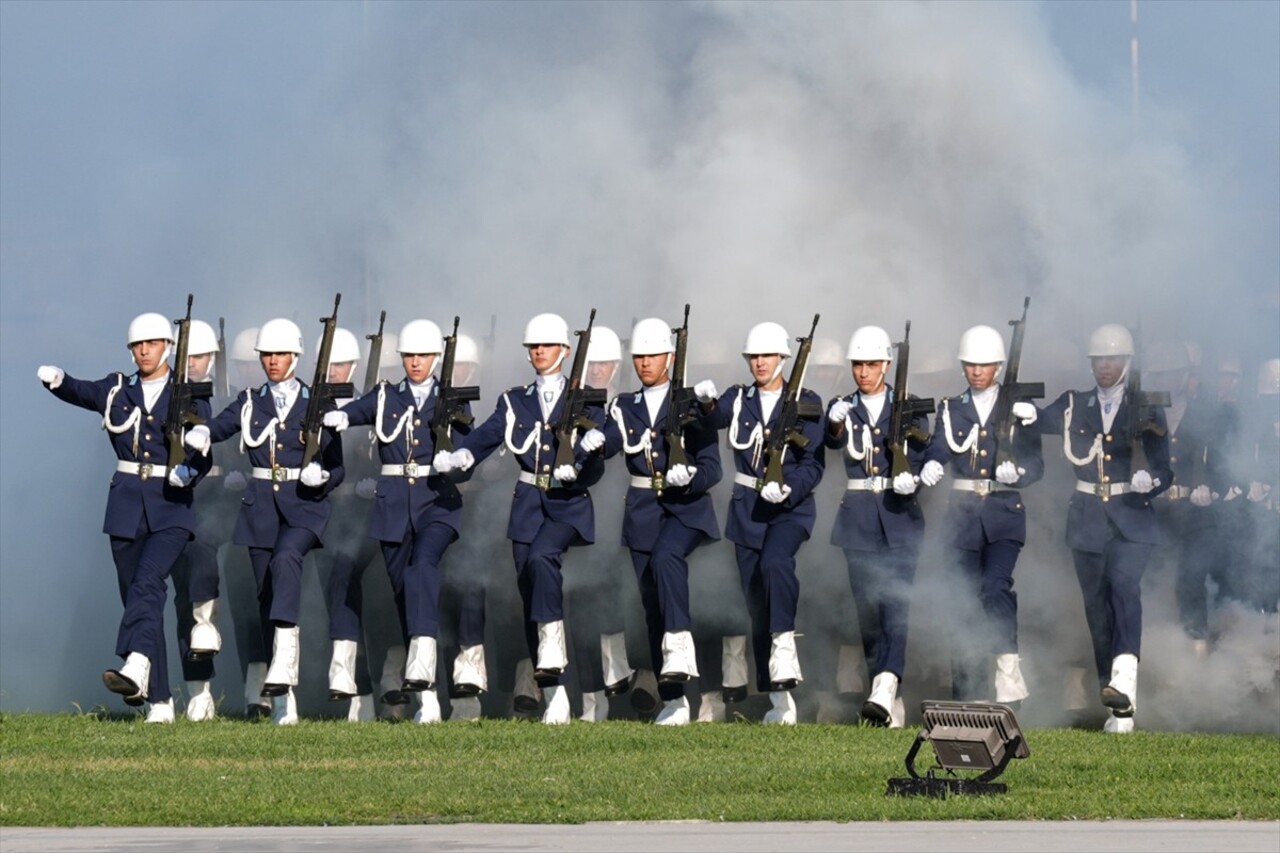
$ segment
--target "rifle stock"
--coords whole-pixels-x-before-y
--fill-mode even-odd
[[[935,401],[931,398],[912,398],[908,390],[908,377],[910,354],[910,345],[909,341],[911,321],[907,320],[903,340],[897,344],[895,375],[892,404],[892,423],[889,443],[892,455],[890,474],[892,479],[903,473],[910,473],[910,462],[908,452],[908,442],[914,440],[923,442],[929,440],[929,434],[914,423],[918,417],[935,412]]]
[[[335,297],[332,316],[319,318],[324,327],[316,365],[316,370],[311,388],[307,410],[302,424],[304,451],[301,467],[306,468],[319,452],[324,413],[332,409],[336,400],[356,396],[353,383],[332,383],[328,381],[328,374],[333,337],[337,327],[337,314],[341,296],[339,292]]]
[[[194,406],[195,400],[211,398],[213,391],[212,382],[193,383],[189,381],[188,360],[189,341],[193,295],[188,293],[185,317],[173,320],[178,329],[174,370],[170,400],[164,424],[164,432],[167,448],[167,465],[171,468],[181,464],[186,459],[186,449],[183,442],[185,428],[206,422],[196,412]]]
[[[455,316],[452,333],[444,338],[445,345],[438,383],[438,393],[431,421],[435,453],[442,450],[451,451],[455,448],[450,434],[454,425],[469,426],[475,419],[467,412],[465,404],[480,399],[480,389],[476,386],[456,387],[453,382],[453,375],[457,343],[459,317]]]
[[[572,368],[567,385],[562,413],[555,429],[557,444],[555,468],[575,465],[574,452],[575,435],[577,431],[594,429],[599,425],[585,416],[587,405],[602,405],[607,402],[605,390],[587,387],[582,384],[585,373],[587,356],[596,309],[592,307],[586,329],[574,332],[578,339]]]
[[[777,425],[773,429],[765,444],[766,468],[762,484],[775,483],[783,485],[783,462],[788,446],[804,450],[811,442],[801,431],[800,420],[816,420],[822,416],[822,406],[800,400],[803,387],[803,381],[814,336],[820,315],[815,313],[809,336],[796,339],[800,343],[787,386],[787,392],[781,404]]]

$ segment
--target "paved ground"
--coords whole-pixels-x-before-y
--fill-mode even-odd
[[[893,851],[945,851],[949,853],[994,853],[998,851],[1034,851],[1038,853],[1181,851],[1188,853],[1277,853],[1280,849],[1280,822],[1176,821],[1039,822],[964,822],[790,823],[717,823],[685,822],[554,825],[455,824],[451,825],[357,827],[163,829],[95,828],[60,829],[0,828],[0,848],[4,853],[80,851],[270,851],[430,850],[434,853],[457,851],[562,851],[584,853],[656,850],[749,853],[776,851],[815,853],[856,850]]]

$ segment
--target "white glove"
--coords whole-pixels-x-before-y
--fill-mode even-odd
[[[1012,485],[1016,483],[1025,472],[1025,469],[1017,466],[1012,462],[1007,461],[999,464],[996,469],[995,476],[996,481],[1005,485]]]
[[[1239,497],[1243,492],[1238,486],[1231,486],[1223,499],[1225,501],[1231,501]]]
[[[1156,482],[1146,470],[1141,469],[1134,472],[1131,478],[1130,487],[1133,492],[1144,494],[1150,493],[1156,487]]]
[[[668,485],[678,487],[686,486],[690,484],[697,470],[695,466],[677,465],[672,466],[668,471],[665,480]]]
[[[459,471],[465,472],[471,469],[475,463],[474,455],[468,450],[464,448],[455,451],[451,454],[450,461],[453,468]]]
[[[761,498],[770,503],[777,504],[783,503],[790,495],[792,491],[791,487],[784,484],[780,485],[775,482],[769,482],[764,485],[760,492]]]
[[[167,478],[169,484],[176,488],[184,488],[189,486],[195,478],[196,472],[187,465],[181,464],[170,469]]]
[[[344,412],[340,410],[334,410],[326,413],[323,417],[323,425],[333,429],[338,432],[346,430],[349,426],[349,416]]]
[[[226,474],[223,481],[223,488],[228,491],[235,492],[243,491],[247,487],[248,479],[242,471],[234,470]]]
[[[1036,408],[1032,403],[1023,401],[1013,403],[1011,410],[1013,416],[1018,419],[1022,426],[1029,426],[1035,423],[1038,417],[1038,413]]]
[[[903,472],[894,477],[892,485],[893,491],[897,494],[906,496],[912,494],[917,490],[918,484],[917,478],[909,472]]]
[[[719,396],[715,385],[712,380],[700,380],[694,387],[694,392],[698,401],[702,403],[708,403],[712,402]]]
[[[593,452],[604,446],[605,442],[605,435],[598,429],[591,429],[584,434],[579,442],[580,449],[588,453]]]
[[[577,479],[578,473],[574,465],[562,465],[555,468],[553,472],[554,478],[562,483],[568,484],[573,482]]]
[[[1207,485],[1202,484],[1194,488],[1190,494],[1189,499],[1192,504],[1198,507],[1207,507],[1212,503],[1213,497],[1211,490]]]
[[[453,459],[453,452],[445,450],[440,450],[435,456],[432,463],[433,472],[439,474],[447,474],[454,470],[455,466]]]
[[[843,423],[847,417],[853,406],[851,401],[844,399],[838,399],[832,403],[827,416],[829,421],[833,423]]]
[[[367,477],[357,481],[355,490],[358,497],[368,500],[374,498],[376,493],[376,479]]]
[[[322,486],[330,477],[329,472],[322,469],[318,462],[313,461],[303,469],[300,475],[300,480],[303,485],[314,488]]]
[[[51,389],[55,389],[60,386],[65,375],[63,370],[55,366],[40,366],[37,371],[37,375],[39,380]]]
[[[1252,481],[1250,485],[1247,496],[1248,500],[1252,502],[1261,502],[1266,500],[1271,490],[1270,486],[1258,481]]]
[[[211,444],[211,438],[209,429],[203,425],[197,425],[188,430],[184,437],[184,444],[189,448],[204,455],[208,454]]]
[[[945,473],[942,465],[935,460],[931,460],[926,462],[921,471],[920,476],[920,481],[929,487],[936,486],[942,479]]]

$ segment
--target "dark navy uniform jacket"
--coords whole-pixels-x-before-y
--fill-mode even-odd
[[[439,383],[433,381],[430,394],[423,409],[418,410],[407,378],[396,384],[383,383],[343,408],[352,426],[374,425],[378,417],[379,399],[382,398],[382,415],[375,427],[384,436],[393,436],[391,443],[376,438],[381,465],[401,465],[414,462],[426,470],[435,456],[434,436],[430,428],[439,390]],[[437,475],[416,477],[379,474],[369,532],[370,537],[389,542],[403,542],[411,531],[421,532],[434,522],[442,522],[460,533],[462,501],[458,487],[446,477]]]
[[[118,372],[96,381],[80,380],[65,374],[60,386],[50,391],[61,400],[108,416],[110,424],[122,425],[137,414],[137,429],[128,429],[121,433],[107,432],[117,460],[166,466],[168,452],[163,429],[171,395],[172,372],[150,413],[146,412],[141,382],[137,373],[128,376]],[[145,477],[116,471],[111,478],[103,529],[107,535],[132,539],[137,535],[144,517],[150,531],[178,528],[193,534],[196,528],[196,518],[193,508],[193,488],[210,469],[211,460],[199,454],[187,453],[184,463],[196,471],[196,480],[188,487],[176,488],[168,484],[166,474]],[[208,400],[195,400],[197,415],[207,419],[211,411]],[[106,411],[110,396],[110,412]]]
[[[709,491],[723,476],[716,429],[703,418],[687,425],[684,431],[684,448],[696,472],[689,486],[665,487],[660,493],[653,489],[630,486],[627,491],[621,544],[631,549],[647,552],[653,550],[664,515],[674,516],[687,527],[701,531],[709,540],[718,540],[721,533]],[[664,474],[670,464],[667,425],[670,406],[670,392],[666,395],[652,424],[642,390],[630,394],[618,395],[610,409],[609,419],[602,429],[606,437],[604,454],[607,459],[624,450],[624,441],[633,448],[648,435],[649,451],[638,450],[626,453],[625,460],[628,474],[634,477],[652,478],[657,474]]]
[[[1149,494],[1129,493],[1114,495],[1104,502],[1099,495],[1073,491],[1068,511],[1067,539],[1070,548],[1092,553],[1102,553],[1109,538],[1109,525],[1113,525],[1125,539],[1139,543],[1160,544],[1161,538],[1151,499],[1173,484],[1168,437],[1143,431],[1141,440],[1146,459],[1145,469],[1160,484]],[[1089,460],[1083,464],[1072,462],[1077,480],[1087,483],[1128,484],[1135,469],[1133,448],[1126,442],[1125,429],[1130,401],[1122,400],[1109,432],[1103,432],[1101,408],[1095,392],[1066,391],[1042,412],[1037,425],[1043,433],[1056,435],[1061,439],[1066,431],[1065,445],[1077,460]],[[1163,409],[1156,409],[1155,420],[1161,427],[1165,422]]]
[[[275,547],[281,517],[291,527],[309,529],[318,540],[322,539],[332,510],[326,497],[342,483],[345,475],[341,440],[327,427],[321,434],[321,448],[315,459],[331,476],[321,487],[308,487],[298,479],[279,482],[251,477],[245,490],[233,540],[235,544],[258,548]],[[256,441],[277,416],[271,389],[265,383],[257,388],[243,390],[209,425],[212,442],[224,441],[240,432],[242,411],[247,403],[250,407],[250,436]],[[304,450],[302,424],[310,397],[310,386],[300,382],[301,388],[284,421],[275,427],[274,463],[278,468],[300,468]],[[244,446],[253,468],[272,468],[272,446],[269,440],[256,447]]]
[[[915,494],[904,496],[893,492],[891,485],[878,493],[867,490],[848,490],[843,495],[832,530],[831,543],[845,549],[861,551],[874,551],[886,544],[890,549],[918,545],[924,530],[924,519]],[[892,427],[892,389],[887,386],[885,402],[879,417],[873,422],[859,392],[837,398],[853,403],[849,418],[853,428],[851,434],[848,427],[837,437],[826,431],[824,440],[827,447],[838,452],[844,462],[847,480],[863,480],[873,477],[889,478],[894,456],[889,444]],[[911,472],[917,475],[923,462],[927,442],[908,440],[908,460]],[[912,421],[922,432],[928,429],[927,419],[921,414]],[[867,453],[863,460],[856,460],[847,452],[850,441],[858,453]],[[869,449],[862,446],[865,434],[864,427],[870,430],[871,443]]]
[[[799,428],[810,444],[802,450],[788,444],[783,461],[783,481],[792,490],[787,500],[779,504],[770,503],[760,498],[758,490],[735,482],[727,520],[726,535],[732,542],[755,549],[762,548],[769,525],[786,522],[800,524],[808,534],[812,534],[816,513],[813,491],[824,473],[823,417],[814,420],[800,419]],[[738,444],[745,442],[760,425],[761,442],[766,444],[783,407],[788,385],[784,382],[780,398],[768,422],[762,425],[762,412],[756,386],[734,385],[721,395],[712,414],[717,429],[728,429],[731,443],[736,432]],[[743,449],[733,449],[736,473],[763,480],[768,458],[761,445]],[[822,400],[815,392],[804,389],[800,398],[821,410]],[[739,407],[734,431],[734,405]]]
[[[502,394],[494,411],[486,421],[456,443],[456,448],[471,451],[477,464],[507,443],[508,421],[510,417],[511,449],[522,472],[529,475],[551,477],[558,444],[555,428],[564,407],[567,390],[562,391],[549,417],[543,421],[536,383],[509,389]],[[603,459],[599,453],[587,454],[574,447],[575,464],[580,467],[578,478],[566,487],[555,485],[546,489],[519,480],[515,485],[506,536],[514,542],[528,543],[533,541],[545,519],[571,525],[584,543],[593,543],[595,538],[593,504],[587,488],[598,481],[604,470]],[[586,417],[598,424],[604,424],[604,408],[598,404],[586,407]],[[526,448],[522,453],[515,453],[515,448]],[[536,432],[538,440],[531,440]]]

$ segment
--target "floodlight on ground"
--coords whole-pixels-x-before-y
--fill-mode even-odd
[[[999,703],[926,700],[921,706],[924,725],[906,756],[905,765],[910,777],[889,779],[887,795],[920,795],[943,798],[948,794],[983,794],[1006,793],[1007,785],[992,781],[1003,772],[1012,759],[1029,757],[1029,750],[1011,708]],[[932,745],[937,763],[922,777],[915,767],[915,760],[925,741]],[[958,776],[956,771],[983,771],[977,776]]]

